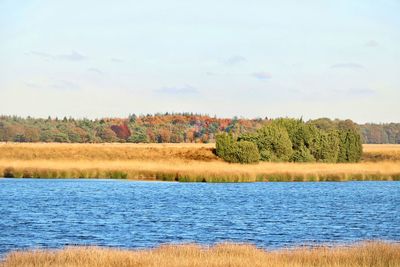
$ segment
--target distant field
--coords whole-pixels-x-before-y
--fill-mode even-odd
[[[386,160],[395,161],[400,161],[400,144],[364,144],[363,147],[363,161],[382,161]]]
[[[285,267],[308,266],[331,267],[347,266],[356,267],[365,267],[369,266],[382,267],[400,266],[400,245],[387,243],[371,242],[345,247],[326,247],[287,249],[272,251],[266,251],[250,245],[240,244],[221,244],[206,248],[195,245],[166,245],[159,248],[144,250],[132,250],[110,249],[95,247],[72,247],[61,250],[27,251],[14,252],[7,255],[4,262],[0,266],[5,267],[57,266],[62,267],[80,266],[84,267],[95,266],[99,267],[140,266],[152,266],[156,267],[173,266],[185,266],[190,267],[205,266],[209,267],[236,266],[254,266]]]
[[[230,164],[222,161],[213,154],[214,144],[76,144],[32,143],[0,143],[0,176],[12,177],[71,178],[110,178],[143,180],[217,182],[286,181],[336,181],[359,180],[400,180],[400,145],[364,145],[364,152],[363,161],[359,163],[331,164],[319,163],[270,163],[264,162],[253,165]]]

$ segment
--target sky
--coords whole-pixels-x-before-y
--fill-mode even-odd
[[[161,112],[190,112],[227,117],[261,118],[290,117],[309,119],[323,117],[344,119],[349,118],[357,122],[400,122],[400,1],[396,0],[280,0],[218,0],[149,0],[145,1],[67,0],[0,0],[0,114],[39,117],[71,116],[77,118],[126,117],[130,114],[143,114]]]

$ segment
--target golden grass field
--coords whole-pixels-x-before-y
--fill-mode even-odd
[[[365,267],[369,266],[380,267],[400,267],[400,244],[392,244],[380,242],[360,243],[349,247],[327,247],[284,249],[273,251],[267,251],[251,245],[237,244],[221,244],[207,248],[196,245],[166,245],[155,249],[143,250],[130,250],[110,249],[95,247],[71,247],[59,250],[13,252],[7,255],[4,262],[0,263],[0,267],[73,267],[77,266],[84,267],[119,267],[140,266],[163,267],[171,266],[178,267],[209,267],[224,266],[259,267],[263,266],[276,267],[298,267],[302,266],[329,267]]]
[[[213,154],[214,144],[65,144],[43,143],[0,143],[0,176],[8,177],[43,178],[111,178],[139,180],[145,180],[211,182],[242,182],[265,181],[336,181],[359,180],[400,180],[400,145],[364,145],[363,161],[359,163],[330,164],[326,163],[276,163],[262,162],[258,164],[248,165],[226,163]]]

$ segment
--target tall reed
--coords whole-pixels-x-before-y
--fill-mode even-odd
[[[264,162],[257,164],[230,164],[219,159],[212,153],[213,145],[195,144],[148,144],[144,145],[124,144],[30,144],[0,143],[0,177],[27,178],[101,178],[190,182],[276,182],[293,181],[297,182],[338,181],[367,181],[374,180],[383,181],[400,180],[400,161],[385,161],[353,163],[349,164],[307,163],[272,163]],[[400,146],[382,146],[382,153],[395,153],[400,150]],[[379,154],[379,146],[367,146],[365,151],[371,151]]]
[[[367,242],[346,247],[342,246],[327,247],[323,246],[311,248],[305,247],[267,251],[251,245],[226,243],[208,247],[203,247],[194,244],[182,245],[165,245],[158,248],[146,250],[131,250],[111,249],[95,247],[70,247],[60,250],[44,250],[12,252],[6,256],[4,262],[0,263],[0,267],[30,267],[37,266],[46,267],[50,266],[65,267],[79,266],[84,267],[96,267],[145,266],[164,267],[169,266],[184,267],[194,267],[245,266],[293,267],[307,266],[330,267],[337,267],[341,266],[352,267],[395,267],[400,266],[400,244],[393,244],[381,242]]]

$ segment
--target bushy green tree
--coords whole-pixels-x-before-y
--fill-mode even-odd
[[[262,128],[257,131],[256,135],[252,136],[249,140],[245,140],[246,136],[240,139],[247,141],[255,142],[259,150],[261,160],[266,161],[288,161],[293,153],[291,140],[290,139],[288,133],[285,128],[279,125],[272,124],[268,124]]]
[[[327,132],[322,132],[320,133],[318,154],[317,159],[319,161],[330,163],[334,163],[338,161],[339,145],[340,141],[339,138],[339,134],[337,130],[331,130]]]
[[[296,150],[297,149],[305,145],[308,146],[309,141],[310,137],[309,133],[306,128],[305,124],[300,120],[296,119],[282,118],[278,119],[277,119],[272,122],[273,125],[277,125],[286,129],[287,132],[292,144],[292,148]]]
[[[230,134],[223,132],[225,133],[221,133],[216,136],[216,155],[224,159],[229,155],[231,148],[232,150],[232,146],[236,141],[236,139]]]
[[[234,159],[239,163],[246,163],[246,164],[259,162],[260,156],[258,149],[255,143],[247,141],[239,141],[234,144],[235,148],[235,149],[232,150],[235,152],[233,156],[232,154],[232,159]]]
[[[315,160],[314,156],[313,156],[308,148],[303,145],[294,150],[294,151],[290,159],[290,161],[295,162],[314,162]]]
[[[290,140],[292,144],[293,154],[290,158],[290,161],[297,162],[304,162],[315,161],[315,157],[313,156],[311,151],[315,146],[318,141],[319,134],[318,130],[314,125],[306,124],[300,119],[281,118],[274,121],[272,123],[285,128],[288,133]]]
[[[256,163],[259,161],[260,157],[257,146],[255,143],[247,141],[237,141],[231,134],[223,133],[216,136],[216,154],[223,159],[228,162],[235,163]]]
[[[316,127],[317,128],[325,131],[334,130],[338,127],[337,126],[335,122],[328,118],[321,118],[313,120],[312,120],[307,123],[310,124]]]
[[[284,118],[275,120],[265,126],[256,132],[243,134],[239,136],[238,140],[251,142],[257,145],[261,160],[268,161],[314,162],[314,161],[335,163],[333,162],[356,162],[361,159],[362,151],[362,146],[360,134],[352,121],[335,121],[335,124],[325,120],[321,121],[325,123],[324,127],[318,128],[316,122],[305,123],[301,120]],[[332,125],[336,125],[334,129]]]
[[[341,130],[339,136],[340,140],[339,147],[338,162],[357,162],[361,160],[362,154],[362,147],[361,138],[357,130],[353,129],[348,129],[346,130]]]

